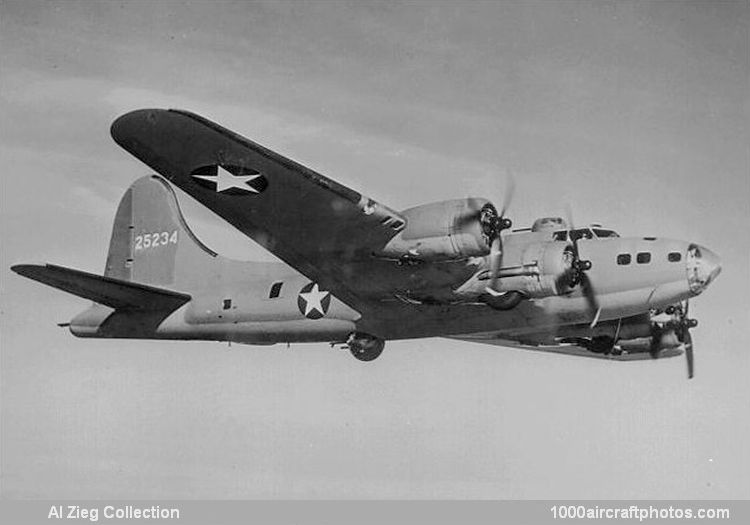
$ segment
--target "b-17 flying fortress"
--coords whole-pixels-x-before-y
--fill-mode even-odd
[[[530,228],[514,229],[507,213],[512,192],[509,187],[500,210],[484,198],[465,198],[427,204],[399,211],[390,208],[197,115],[185,111],[146,109],[124,114],[113,123],[111,133],[117,143],[158,173],[137,179],[124,194],[117,210],[103,277],[54,265],[13,265],[14,272],[93,301],[92,305],[69,322],[70,332],[79,337],[152,339],[210,340],[252,344],[323,342],[348,349],[358,360],[369,361],[379,357],[387,340],[442,337],[614,360],[649,359],[686,353],[689,377],[693,376],[693,344],[690,330],[698,323],[689,317],[688,301],[703,292],[721,271],[718,255],[690,241],[650,237],[621,237],[611,229],[595,225],[581,229],[558,217],[540,217]],[[242,262],[226,259],[203,245],[188,228],[171,186],[178,187],[278,257],[283,263]]]

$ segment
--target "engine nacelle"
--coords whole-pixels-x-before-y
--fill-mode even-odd
[[[658,352],[678,348],[683,344],[676,332],[676,324],[679,318],[675,312],[668,313],[659,311],[655,311],[622,320],[619,324],[614,322],[608,324],[604,323],[599,329],[604,330],[608,327],[611,335],[617,335],[617,346],[623,351],[630,353]]]
[[[393,237],[377,255],[401,260],[426,261],[433,262],[455,260],[487,255],[490,250],[490,240],[483,221],[483,215],[497,213],[493,205],[485,199],[468,198],[437,202],[410,208],[399,213],[406,219],[406,227]]]
[[[540,242],[523,245],[518,247],[508,244],[503,259],[503,268],[500,272],[497,288],[498,292],[511,291],[518,291],[528,297],[537,298],[557,295],[567,290],[559,289],[561,277],[567,273],[570,268],[574,258],[570,245],[560,242]],[[488,272],[480,276],[480,282],[485,283],[489,276]]]
[[[637,353],[653,351],[661,351],[676,348],[682,345],[672,328],[667,330],[660,331],[646,337],[635,338],[631,339],[620,339],[617,343],[622,350],[631,353]]]
[[[571,246],[567,243],[554,241],[544,241],[529,243],[506,243],[496,288],[497,293],[515,292],[530,298],[540,298],[566,293],[570,288],[565,284],[567,280],[563,278],[569,273],[574,257]],[[487,289],[491,276],[487,267],[455,291],[456,295],[468,299],[476,298],[487,294]]]

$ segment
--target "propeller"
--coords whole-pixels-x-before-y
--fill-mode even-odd
[[[579,236],[570,235],[572,241],[570,247],[572,259],[570,267],[558,280],[558,289],[566,286],[571,288],[580,285],[583,296],[585,297],[592,320],[590,325],[592,329],[598,322],[601,310],[596,294],[595,290],[586,272],[592,268],[591,260],[581,260],[578,244]],[[575,230],[571,208],[567,205],[566,210],[568,226],[569,231]]]
[[[491,239],[489,260],[490,270],[490,281],[485,290],[492,295],[498,295],[497,289],[497,281],[502,262],[503,249],[501,231],[512,227],[512,221],[505,215],[508,209],[515,191],[515,179],[509,171],[501,210],[499,214],[495,211],[494,217],[489,220],[486,229],[484,223],[482,226],[489,239]]]
[[[697,326],[698,322],[694,319],[688,318],[689,310],[689,301],[685,301],[684,308],[681,304],[678,310],[678,319],[676,323],[675,333],[679,341],[684,344],[687,363],[688,377],[690,380],[694,375],[694,358],[692,337],[689,330]]]
[[[672,319],[666,324],[666,328],[673,329],[678,341],[683,343],[687,362],[688,380],[694,377],[694,348],[690,329],[696,327],[698,323],[697,320],[689,318],[689,301],[685,301],[684,305],[671,306],[666,309],[667,314],[672,315]],[[658,344],[658,339],[663,329],[655,327],[652,333],[652,344],[650,352],[653,358],[658,358],[660,351]]]
[[[688,379],[692,379],[694,375],[694,358],[692,337],[690,334],[689,330],[686,330],[683,342],[685,346],[685,352],[687,363],[688,375]]]

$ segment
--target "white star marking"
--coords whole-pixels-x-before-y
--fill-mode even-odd
[[[260,174],[248,175],[235,175],[220,166],[217,165],[217,175],[193,175],[193,177],[210,181],[216,183],[215,192],[222,192],[234,188],[245,191],[255,193],[259,193],[259,191],[248,184],[250,182],[260,177]]]
[[[299,294],[306,302],[304,315],[308,316],[313,310],[317,310],[321,315],[326,315],[321,303],[321,301],[328,296],[329,292],[325,291],[320,291],[317,282],[309,292]]]

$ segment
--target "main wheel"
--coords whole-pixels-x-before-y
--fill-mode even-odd
[[[382,339],[372,336],[364,334],[351,334],[348,344],[351,354],[358,360],[367,362],[375,359],[380,356],[384,348],[385,343]]]
[[[524,296],[520,292],[514,291],[510,291],[497,296],[494,296],[488,293],[483,294],[479,297],[492,308],[498,310],[509,310],[514,308],[523,300]]]
[[[610,354],[614,348],[615,342],[613,338],[608,336],[597,336],[592,338],[588,346],[589,350],[595,353],[606,354]]]

